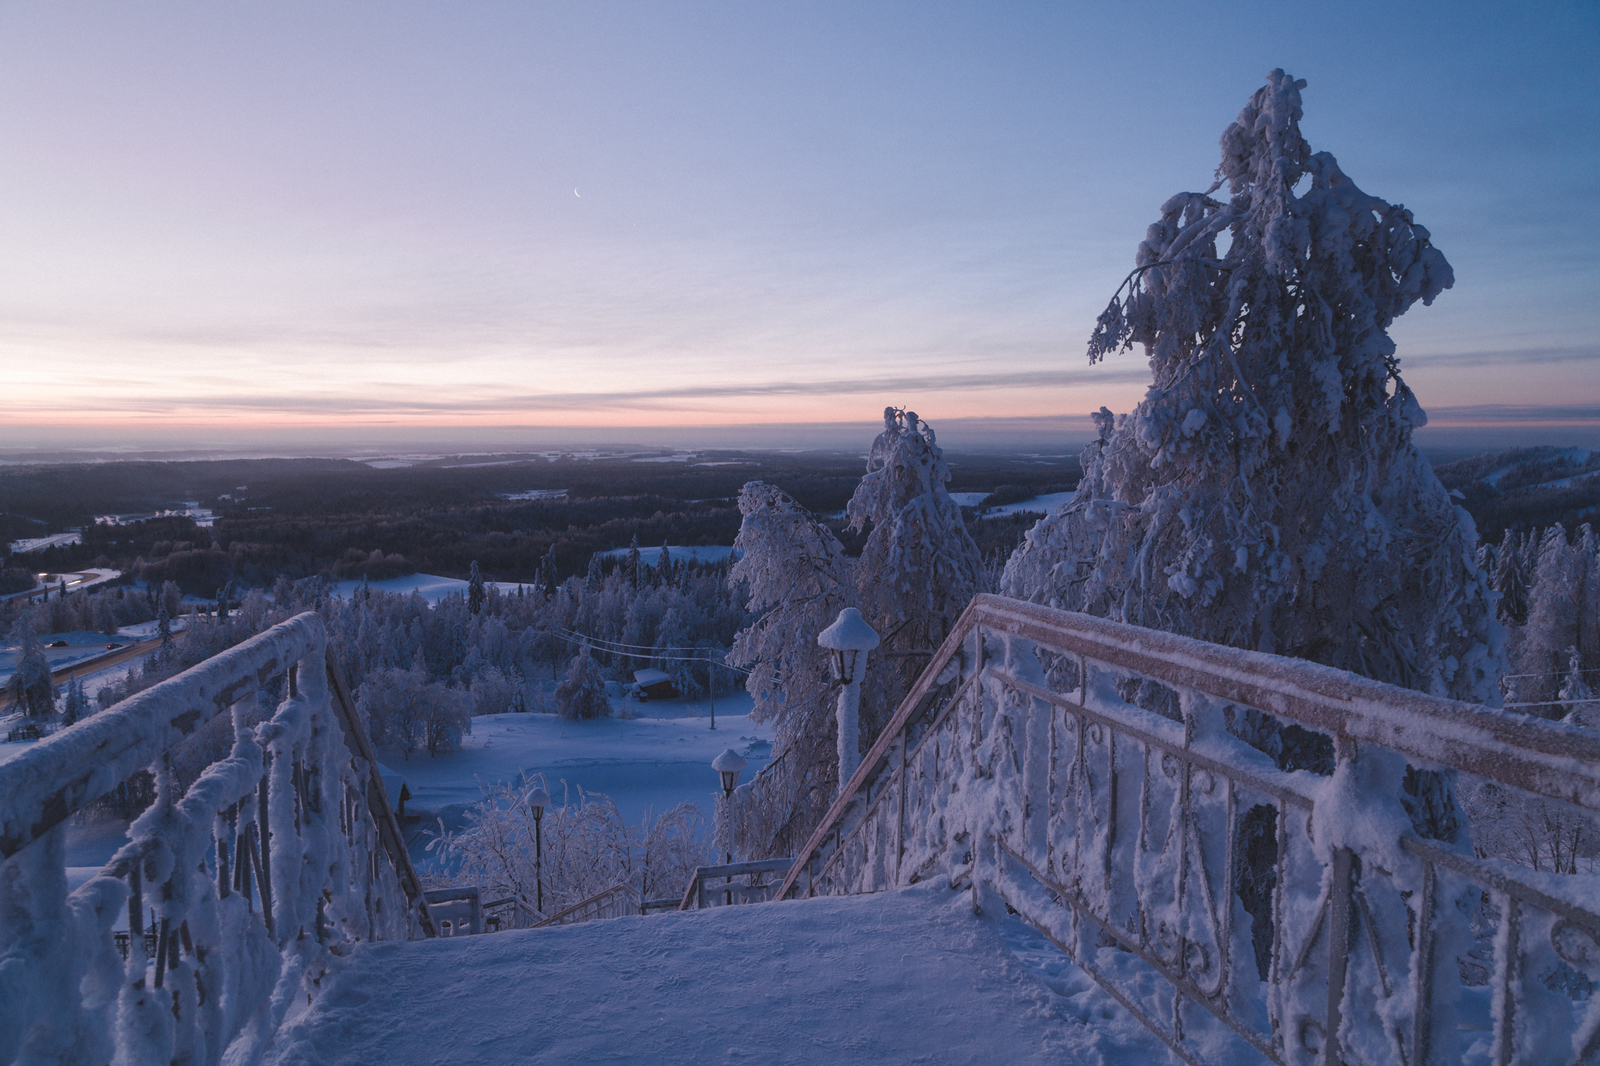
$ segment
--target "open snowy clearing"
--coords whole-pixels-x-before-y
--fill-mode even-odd
[[[730,746],[750,761],[743,780],[747,781],[770,760],[771,728],[748,721],[752,698],[742,691],[718,699],[717,729],[712,732],[705,700],[645,704],[641,711],[653,717],[572,721],[548,714],[510,714],[473,717],[472,734],[464,738],[462,751],[438,755],[414,754],[407,762],[388,758],[385,764],[403,778],[410,793],[406,813],[425,816],[410,832],[414,860],[425,865],[434,858],[422,849],[437,832],[438,818],[450,829],[461,827],[467,808],[483,799],[483,787],[502,782],[516,783],[542,772],[555,802],[578,802],[579,788],[611,797],[627,822],[637,824],[649,809],[659,814],[685,801],[699,804],[710,821],[719,782],[710,760]]]
[[[414,592],[420,594],[430,604],[436,604],[445,597],[454,594],[464,595],[469,583],[465,580],[419,573],[406,576],[370,582],[370,589],[391,594],[408,595]],[[347,580],[331,584],[331,594],[347,599],[364,584],[359,580]],[[517,585],[485,581],[485,586],[498,588],[503,594],[515,592]]]
[[[692,558],[696,563],[703,564],[725,560],[734,549],[730,546],[685,546],[667,545],[672,560],[679,562]],[[639,550],[641,559],[646,565],[655,566],[659,563],[660,547],[641,547]],[[626,557],[630,549],[624,548],[597,553],[603,557],[614,558]]]
[[[1009,515],[1021,512],[1030,512],[1048,514],[1072,498],[1073,492],[1064,492],[1043,495],[1015,503],[1001,505],[984,511],[984,517],[995,517]]]
[[[930,883],[902,891],[590,922],[577,926],[362,947],[310,1010],[282,1031],[265,1061],[273,1066],[425,1066],[452,1061],[487,1066],[533,1063],[983,1063],[1115,1066],[1166,1062],[1163,1047],[1039,936],[1016,921],[974,916],[970,895]]]

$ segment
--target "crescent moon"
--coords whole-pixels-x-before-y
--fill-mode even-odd
[[[574,191],[575,197],[581,198],[581,195],[575,186]]]

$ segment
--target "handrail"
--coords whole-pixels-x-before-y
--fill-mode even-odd
[[[638,914],[642,903],[642,898],[638,890],[628,882],[619,882],[563,909],[530,927],[535,929],[549,926],[576,923],[567,921],[572,916],[586,909],[600,910],[600,902],[619,895],[633,905],[633,913]]]
[[[0,765],[0,955],[8,960],[7,996],[0,998],[0,1061],[183,1061],[205,1064],[254,1061],[300,991],[313,996],[335,964],[357,944],[431,932],[430,918],[378,779],[369,738],[328,658],[322,617],[307,611],[64,730]],[[155,802],[128,827],[128,841],[98,874],[69,896],[65,878],[66,820],[145,768],[155,777]],[[225,711],[231,719],[231,749],[185,785],[173,770],[174,746]],[[281,680],[284,696],[267,720],[254,725],[258,691]],[[120,912],[127,915],[127,933],[112,932]]]
[[[1062,651],[1254,708],[1334,736],[1376,743],[1425,766],[1441,766],[1485,777],[1538,795],[1600,813],[1600,735],[1576,727],[1406,689],[1307,661],[1216,645],[1195,639],[984,593],[975,596],[799,854],[808,857],[824,841],[934,686],[937,677],[979,625]],[[776,898],[786,898],[803,863],[796,863]]]
[[[1588,1062],[1600,1055],[1600,999],[1571,1003],[1600,979],[1600,911],[1595,876],[1541,874],[1416,836],[1401,793],[1405,767],[1455,771],[1463,789],[1502,788],[1513,800],[1588,815],[1600,812],[1600,736],[1572,727],[1398,688],[1311,663],[1237,649],[983,594],[968,607],[800,852],[773,898],[880,891],[939,875],[970,889],[980,910],[1002,902],[1057,945],[1186,1062],[1265,1060],[1275,1063],[1438,1062],[1481,1056],[1491,1062]],[[1331,736],[1335,762],[1332,776],[1284,769],[1236,735],[1250,711]]]
[[[357,712],[332,648],[328,647],[325,654],[328,678],[334,710],[348,749],[367,764],[366,790],[369,810],[378,828],[381,843],[400,880],[401,885],[426,937],[434,937],[437,931],[428,908],[427,896],[405,843],[392,800],[388,797],[377,758],[368,733]]]
[[[784,857],[733,863],[697,868],[688,885],[677,909],[682,910],[696,909],[704,906],[705,887],[708,880],[717,877],[730,878],[740,876],[754,876],[770,873],[786,873],[795,861],[791,858]],[[759,887],[763,889],[763,898],[767,898],[771,885],[758,886],[736,886],[744,896],[749,894],[745,889]]]
[[[303,613],[208,660],[57,733],[0,765],[0,797],[8,797],[0,811],[0,858],[8,858],[75,813],[104,796],[203,724],[290,668],[287,649],[310,643],[311,616]]]

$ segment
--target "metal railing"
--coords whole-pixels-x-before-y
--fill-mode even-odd
[[[433,934],[426,904],[381,784],[368,737],[331,665],[321,617],[306,612],[40,742],[0,767],[0,1061],[253,1062],[295,999],[312,995],[336,958],[360,942]],[[128,841],[98,874],[69,896],[64,872],[66,821],[146,768],[155,776],[155,801],[128,828]],[[184,790],[171,767],[172,751],[210,720],[232,712],[231,745],[226,755],[204,767]],[[283,678],[285,696],[269,720],[250,728],[245,713],[261,688]]]
[[[1415,836],[1400,796],[1407,766],[1449,770],[1586,812],[1600,811],[1600,738],[1577,729],[1428,696],[1297,660],[1232,649],[984,594],[975,599],[815,832],[777,892],[777,898],[879,891],[938,876],[972,889],[979,905],[995,895],[1056,944],[1186,1062],[1539,1064],[1594,1061],[1600,1046],[1600,877],[1536,873]],[[1334,773],[1286,772],[1235,735],[1251,710],[1322,733],[1333,741]]]
[[[794,862],[793,858],[777,858],[697,868],[678,906],[679,910],[702,909],[709,907],[764,902],[773,898],[781,876],[789,871]],[[734,878],[742,878],[742,882],[735,882]]]

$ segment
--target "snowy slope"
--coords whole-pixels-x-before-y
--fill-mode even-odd
[[[1159,1044],[1060,957],[1041,967],[1040,939],[1015,923],[973,916],[970,895],[929,884],[898,892],[600,921],[572,927],[363,947],[312,1008],[279,1036],[268,1066],[420,1066],[452,1062],[491,1066],[532,1063],[822,1063],[826,1064],[941,1063],[1142,1064],[1166,1061]]]

